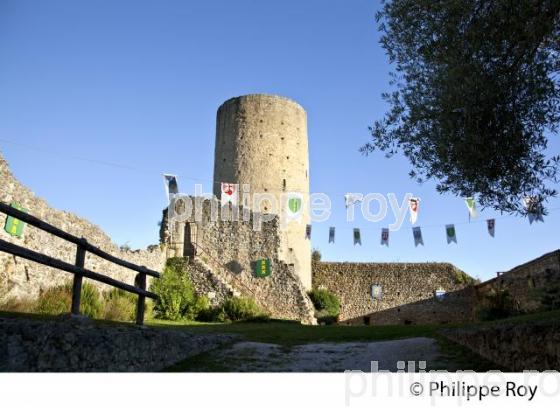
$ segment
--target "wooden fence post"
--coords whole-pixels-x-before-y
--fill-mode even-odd
[[[80,315],[80,309],[81,293],[83,276],[75,274],[73,279],[72,296],[72,300],[71,313],[74,315]],[[78,245],[77,248],[75,265],[80,268],[84,268],[85,262],[86,251],[84,245]],[[84,238],[81,239],[85,242]]]
[[[143,325],[144,323],[145,301],[146,297],[142,295],[138,295],[136,314],[136,325]],[[135,283],[136,281],[136,286],[143,290],[146,290],[146,274],[143,272],[141,272],[136,275]]]

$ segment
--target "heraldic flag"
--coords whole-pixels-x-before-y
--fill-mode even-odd
[[[330,227],[329,230],[329,243],[334,243],[335,241],[335,227]]]
[[[468,209],[469,213],[469,220],[471,219],[475,219],[478,217],[478,213],[476,207],[476,202],[474,198],[473,197],[469,197],[465,199],[465,203]]]
[[[488,232],[492,238],[493,237],[495,236],[495,219],[488,219],[487,222],[487,226]]]
[[[230,203],[234,206],[237,206],[239,193],[238,190],[238,184],[236,184],[221,182],[221,205],[223,206]]]
[[[382,228],[381,239],[381,245],[386,245],[388,248],[389,244],[389,229],[387,228]]]
[[[447,243],[449,244],[452,242],[457,243],[456,231],[455,230],[454,224],[448,224],[447,226],[446,224],[446,229]]]
[[[359,244],[360,246],[362,245],[361,240],[360,229],[358,228],[354,228],[353,233],[353,237],[354,245]]]
[[[419,207],[420,199],[418,198],[410,198],[409,202],[410,216],[410,223],[414,225],[416,223],[418,216]]]
[[[419,227],[413,227],[413,234],[415,245],[416,246],[420,245],[424,246],[421,230],[421,228]]]
[[[286,219],[287,221],[294,220],[300,220],[302,216],[303,210],[303,194],[298,192],[291,192],[286,195],[285,211]]]

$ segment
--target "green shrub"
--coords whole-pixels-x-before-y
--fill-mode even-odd
[[[236,297],[234,296],[226,298],[223,305],[223,309],[228,319],[232,321],[240,321],[253,320],[259,317],[264,315],[253,299],[249,298],[241,297]]]
[[[103,317],[103,304],[102,299],[100,293],[96,287],[92,284],[85,281],[82,285],[80,311],[81,314],[92,318],[98,319]],[[69,286],[70,293],[73,285],[69,285]]]
[[[199,313],[196,319],[203,322],[218,322],[223,323],[229,321],[228,317],[224,309],[223,305],[215,307],[210,307],[200,312]]]
[[[135,319],[137,300],[137,296],[131,293],[118,289],[113,289],[105,294],[104,319],[116,321],[134,321]]]
[[[191,282],[188,275],[186,261],[182,258],[172,258],[167,261],[166,267],[160,278],[153,281],[150,290],[159,296],[159,300],[155,303],[154,310],[155,316],[162,319],[175,320],[185,319],[192,320],[196,318],[201,311],[208,308],[208,300],[205,296],[200,297],[195,294],[194,287]]]
[[[54,315],[69,314],[71,310],[71,288],[66,285],[62,285],[48,289],[42,293],[40,295],[37,300],[37,305],[36,309],[37,313],[48,315]]]
[[[71,312],[72,292],[72,283],[69,283],[48,289],[37,298],[36,312],[41,314],[52,315],[68,314]],[[88,282],[83,282],[82,287],[80,309],[82,315],[97,319],[102,317],[103,310],[103,306],[100,294],[96,287]]]
[[[337,296],[325,289],[314,289],[308,293],[313,303],[315,308],[318,312],[318,317],[323,317],[327,316],[336,317],[340,314],[340,302]]]

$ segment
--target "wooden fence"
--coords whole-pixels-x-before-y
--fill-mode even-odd
[[[83,238],[79,238],[49,224],[33,216],[18,210],[0,201],[0,212],[4,213],[28,224],[74,244],[77,246],[76,257],[74,265],[28,249],[0,239],[0,251],[8,253],[41,264],[68,272],[73,274],[71,314],[80,315],[80,305],[82,282],[84,277],[94,280],[134,294],[138,295],[136,314],[136,323],[141,326],[144,322],[145,302],[146,297],[157,300],[157,295],[146,290],[147,276],[159,278],[160,274],[143,266],[139,266],[111,255],[92,245]],[[130,285],[99,273],[84,269],[86,255],[87,251],[117,265],[136,271],[135,285]]]

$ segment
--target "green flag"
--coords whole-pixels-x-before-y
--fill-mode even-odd
[[[7,233],[15,237],[21,238],[24,229],[25,223],[9,215],[6,220],[5,226],[4,228]],[[11,206],[12,207],[23,212],[27,212],[20,204],[16,203],[12,203]]]
[[[255,266],[255,275],[258,277],[266,277],[270,275],[271,273],[271,266],[270,259],[266,258],[266,259],[257,260]]]

